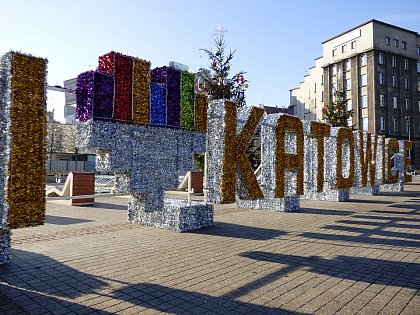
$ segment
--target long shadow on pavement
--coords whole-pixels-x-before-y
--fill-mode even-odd
[[[63,298],[72,299],[85,295],[94,293],[98,290],[107,287],[106,283],[94,276],[79,271],[44,255],[17,249],[12,249],[13,263],[6,265],[0,265],[0,294],[5,296],[19,307],[25,309],[25,307],[31,308],[35,306],[36,310],[43,310],[46,312],[56,312],[60,309],[75,311],[77,309],[79,313],[87,313],[96,310],[85,306],[63,300]],[[30,313],[35,310],[29,310]],[[112,314],[104,312],[103,314]]]
[[[123,205],[115,204],[100,202],[95,202],[95,205],[92,207],[104,209],[117,210],[121,210],[128,211],[128,205]]]
[[[325,209],[307,208],[303,207],[293,213],[317,214],[316,215],[322,214],[320,215],[335,215],[339,216],[350,215],[354,214],[356,212],[345,210],[339,210]]]
[[[228,314],[242,314],[246,313],[251,314],[290,314],[292,313],[280,308],[274,308],[233,300],[227,297],[218,297],[166,287],[157,284],[143,283],[127,286],[112,293],[115,297],[122,300],[126,300],[137,305],[164,312],[168,312],[172,314]],[[303,313],[293,312],[293,314],[305,314]]]
[[[360,281],[372,284],[381,284],[395,286],[403,288],[420,289],[420,264],[388,260],[349,256],[338,256],[332,259],[328,259],[316,256],[307,257],[283,254],[258,251],[248,251],[239,255],[253,260],[289,265],[286,268],[293,270],[304,267],[309,267],[308,271],[316,273],[349,280]]]
[[[69,217],[65,217],[50,215],[46,215],[45,223],[49,224],[60,225],[66,225],[77,224],[82,223],[93,222],[93,220],[83,219],[73,218]]]
[[[189,233],[226,237],[246,239],[255,240],[268,240],[273,239],[277,237],[282,236],[287,234],[286,232],[274,229],[270,229],[257,227],[234,224],[221,222],[216,222],[214,226],[190,232]]]

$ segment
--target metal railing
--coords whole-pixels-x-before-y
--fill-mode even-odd
[[[54,171],[58,172],[62,171],[64,172],[79,171],[95,171],[95,162],[89,161],[81,161],[59,160],[49,160],[49,158],[46,162],[45,166],[47,171]]]

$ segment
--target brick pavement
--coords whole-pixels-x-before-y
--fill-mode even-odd
[[[252,211],[224,206],[216,206],[215,227],[188,233],[179,233],[126,223],[126,199],[113,197],[97,199],[96,207],[71,207],[47,202],[47,224],[39,227],[15,230],[13,234],[13,251],[12,264],[0,267],[0,314],[154,314],[158,313],[181,314],[390,314],[420,314],[420,180],[416,179],[403,193],[374,196],[352,196],[351,202],[339,203],[301,201],[302,209],[295,213],[283,213]]]

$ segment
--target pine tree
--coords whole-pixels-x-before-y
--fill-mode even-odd
[[[334,94],[333,99],[329,101],[329,104],[324,106],[323,111],[322,109],[323,117],[327,123],[334,127],[348,127],[348,120],[353,116],[353,110],[347,110],[347,101],[345,96],[345,92],[339,91],[337,90]]]
[[[216,52],[206,49],[201,49],[208,55],[210,62],[210,73],[202,72],[202,77],[204,81],[203,89],[210,99],[214,100],[219,99],[226,99],[234,101],[238,103],[238,107],[242,107],[246,104],[245,97],[245,91],[248,86],[248,82],[244,77],[245,72],[242,71],[234,75],[229,78],[229,73],[231,65],[231,61],[233,60],[236,50],[232,51],[230,49],[226,55],[226,45],[223,33],[227,32],[219,26],[216,30],[215,46]]]

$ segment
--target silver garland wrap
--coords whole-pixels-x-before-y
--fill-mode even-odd
[[[318,147],[316,139],[311,135],[310,128],[310,122],[304,122],[304,132],[305,136],[304,149],[304,194],[303,199],[329,201],[336,201],[340,202],[349,200],[349,190],[341,189],[337,189],[336,183],[337,159],[336,151],[337,145],[337,134],[339,128],[335,127],[331,128],[330,137],[325,137],[324,140],[324,183],[323,192],[318,193],[316,190],[317,184],[317,171],[318,167],[317,162],[317,157]],[[350,155],[349,144],[344,142],[343,149],[343,175],[348,176]]]
[[[400,149],[398,153],[394,153],[394,165],[391,170],[391,173],[394,174],[399,171],[399,178],[397,183],[387,183],[389,179],[388,178],[388,145],[390,138],[385,138],[385,168],[386,166],[385,175],[385,182],[379,186],[379,192],[400,192],[404,191],[404,145],[403,141],[399,141],[399,149]]]
[[[10,246],[11,240],[11,232],[8,225],[8,216],[9,208],[6,202],[7,197],[8,183],[8,169],[10,153],[11,138],[10,129],[11,123],[10,119],[11,99],[11,88],[10,84],[11,72],[11,53],[8,53],[1,57],[0,80],[0,125],[1,129],[0,146],[0,218],[1,222],[0,229],[0,264],[5,264],[10,262],[11,258],[11,250]]]
[[[243,193],[237,193],[236,202],[238,207],[249,208],[259,210],[282,211],[295,211],[300,209],[300,197],[296,195],[297,179],[296,172],[287,170],[285,172],[285,198],[275,198],[275,192],[276,180],[275,176],[276,154],[276,133],[277,121],[282,114],[268,115],[261,120],[261,174],[260,185],[265,198],[261,200],[255,200],[243,199],[242,196],[247,196]],[[286,132],[285,148],[285,152],[291,154],[296,154],[297,143],[295,134]],[[238,133],[243,128],[250,114],[250,108],[243,108],[238,113]],[[244,189],[241,180],[238,184],[239,187],[238,192]]]
[[[164,228],[180,232],[194,230],[201,227],[213,226],[213,205],[202,202],[192,201],[191,206],[184,200],[174,199],[164,199],[164,211],[155,211],[151,212],[147,211],[143,208],[144,203],[142,200],[144,196],[141,194],[133,194],[132,198],[129,202],[128,207],[128,221],[135,223],[139,223],[147,226]]]
[[[194,205],[187,207],[176,201],[170,200],[164,202],[164,191],[177,188],[179,176],[183,175],[193,167],[193,154],[205,152],[205,133],[189,132],[165,128],[157,128],[93,120],[77,125],[78,139],[77,146],[81,148],[96,148],[98,153],[97,164],[104,170],[113,170],[116,174],[116,192],[127,192],[133,195],[129,205],[129,214],[128,218],[130,222],[142,223],[152,226],[183,231],[183,226],[190,230],[213,225],[213,211],[211,205]],[[175,217],[181,220],[188,218],[188,223],[180,221],[176,224],[172,222],[173,214],[180,212]],[[195,222],[193,226],[190,222]]]
[[[360,145],[360,136],[358,131],[353,131],[354,141],[354,161],[355,175],[354,180],[353,187],[350,188],[350,195],[377,195],[379,192],[379,184],[371,185],[371,181],[370,166],[368,166],[367,185],[362,187],[362,167],[360,161],[361,148]],[[363,131],[363,146],[364,158],[366,161],[367,151],[367,147],[368,133]],[[375,142],[374,136],[370,135],[371,139],[372,161],[375,163],[373,160],[374,140]]]
[[[225,111],[224,100],[217,100],[209,103],[208,109],[207,120],[208,129],[206,141],[207,162],[206,165],[206,181],[205,186],[207,189],[207,200],[212,203],[219,204],[221,203],[221,183],[224,148],[225,129],[224,128],[224,119]]]
[[[385,137],[383,136],[378,136],[377,148],[376,165],[376,181],[379,185],[380,186],[386,183],[386,177],[384,178],[382,177],[383,169],[383,157],[382,153],[383,147],[385,141]],[[386,174],[387,166],[386,168],[387,162],[386,155],[385,156],[385,172]],[[385,153],[386,154],[386,150]]]

